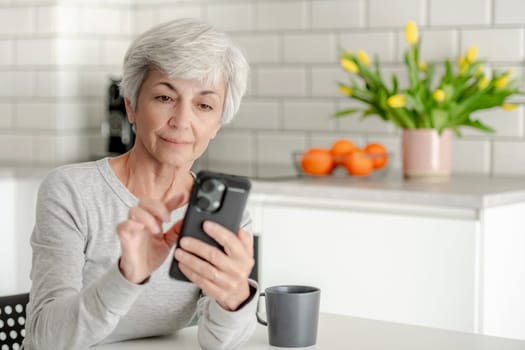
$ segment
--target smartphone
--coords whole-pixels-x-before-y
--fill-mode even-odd
[[[250,180],[245,177],[208,171],[200,171],[197,175],[191,192],[189,201],[179,236],[179,240],[185,236],[190,236],[223,250],[222,246],[203,231],[203,223],[208,220],[213,221],[223,226],[236,234],[239,230],[251,186]],[[178,261],[174,258],[170,266],[169,275],[173,278],[183,281],[189,281],[185,275],[181,272],[178,266]]]

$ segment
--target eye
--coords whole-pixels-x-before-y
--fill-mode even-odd
[[[198,108],[201,110],[206,111],[212,111],[213,109],[213,107],[207,104],[206,104],[200,103],[202,104],[198,104]]]
[[[157,96],[156,99],[161,102],[164,103],[168,103],[173,101],[173,100],[170,96],[162,95],[161,96]]]

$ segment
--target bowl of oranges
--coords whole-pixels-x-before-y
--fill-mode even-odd
[[[313,147],[303,152],[298,152],[294,153],[294,162],[298,170],[301,175],[318,176],[324,176],[331,175],[340,170],[350,176],[365,177],[375,173],[384,173],[388,164],[389,154],[386,148],[381,143],[368,143],[362,148],[357,146],[351,141],[347,139],[337,139],[329,149],[317,147]]]

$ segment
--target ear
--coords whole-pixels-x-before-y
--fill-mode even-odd
[[[135,122],[135,112],[132,107],[131,104],[130,100],[126,97],[124,97],[125,107],[127,115],[128,121],[132,124],[136,123]]]

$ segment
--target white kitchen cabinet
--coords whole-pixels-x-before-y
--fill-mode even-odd
[[[474,198],[472,193],[441,193],[434,188],[434,193],[398,191],[395,199],[392,192],[374,188],[360,192],[309,182],[301,184],[283,183],[257,183],[249,204],[260,236],[259,278],[262,287],[280,284],[310,284],[322,289],[321,309],[326,312],[506,337],[525,339],[525,234],[521,220],[525,211],[525,203],[520,199],[504,205],[501,197],[495,198],[493,193]]]

